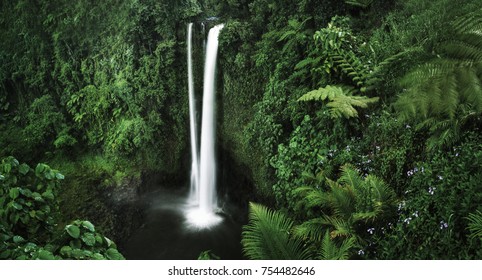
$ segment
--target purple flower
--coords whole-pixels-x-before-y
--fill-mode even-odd
[[[434,187],[429,187],[428,190],[429,194],[432,195],[435,193],[433,192],[437,189]]]

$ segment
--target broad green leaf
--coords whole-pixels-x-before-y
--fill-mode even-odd
[[[94,253],[92,256],[92,259],[95,260],[105,260],[105,257],[98,253]]]
[[[22,237],[17,235],[13,237],[13,242],[16,243],[20,243],[25,241],[26,240]]]
[[[104,238],[107,243],[107,245],[109,248],[113,247],[111,248],[116,248],[116,246],[114,242],[108,238],[106,237],[104,237]]]
[[[54,198],[54,196],[51,190],[49,190],[47,191],[43,193],[42,192],[42,197],[49,200],[53,200]]]
[[[80,237],[80,231],[79,227],[78,227],[74,225],[67,225],[65,228],[65,229],[70,236],[77,239],[78,238]]]
[[[92,233],[84,233],[81,237],[81,239],[86,245],[91,246],[91,247],[95,245],[96,240],[94,234]]]
[[[12,188],[11,190],[10,188],[9,195],[11,199],[15,199],[19,196],[20,192],[18,188]]]
[[[32,194],[31,190],[24,188],[20,188],[20,190],[19,190],[21,194],[27,197],[31,197],[32,195]]]
[[[39,163],[36,167],[35,172],[37,176],[38,176],[43,173],[45,169],[45,165],[41,163]]]
[[[6,178],[4,176],[0,174],[0,180],[4,180]]]
[[[13,208],[15,208],[17,210],[22,210],[23,208],[24,207],[20,204],[16,202],[13,202],[12,204]]]
[[[39,193],[35,192],[33,193],[32,194],[32,198],[36,201],[42,202],[44,201],[42,197]]]
[[[112,248],[111,248],[106,251],[107,258],[111,260],[121,260],[125,259],[116,249]]]
[[[53,260],[55,259],[54,255],[50,252],[46,250],[40,250],[38,254],[38,259],[43,260]]]
[[[55,178],[55,175],[53,171],[52,170],[48,170],[50,171],[44,173],[44,177],[49,180],[51,180]]]
[[[12,166],[10,164],[6,163],[5,165],[4,163],[4,172],[6,173],[10,173]]]
[[[60,173],[56,173],[55,177],[60,180],[62,180],[66,177],[64,175]]]
[[[83,259],[85,256],[84,251],[80,249],[73,249],[72,252],[72,258],[77,259]]]
[[[92,232],[95,232],[95,228],[94,226],[91,222],[87,221],[82,221],[82,226]]]
[[[101,235],[100,234],[96,234],[95,236],[96,242],[100,245],[104,244],[103,243],[103,239]]]
[[[23,175],[25,175],[29,172],[30,168],[27,164],[24,163],[19,166],[19,172]]]
[[[70,257],[72,252],[72,248],[69,246],[63,246],[60,250],[60,254],[64,256]]]

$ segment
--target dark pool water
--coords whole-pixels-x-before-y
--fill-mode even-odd
[[[223,260],[236,259],[243,259],[240,242],[242,224],[245,219],[245,213],[232,203],[227,202],[227,198],[219,204],[223,206],[221,216],[224,218],[222,222],[208,229],[194,229],[186,225],[185,216],[187,189],[170,189],[162,189],[144,195],[138,202],[139,206],[145,213],[143,223],[121,247],[121,251],[127,259],[139,260],[166,259],[172,260],[197,259],[201,252],[209,250]]]

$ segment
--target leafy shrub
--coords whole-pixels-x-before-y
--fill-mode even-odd
[[[51,95],[43,95],[43,96],[35,99],[30,106],[26,118],[26,128],[23,130],[24,138],[30,150],[35,153],[38,147],[47,145],[50,146],[62,133],[64,137],[68,135],[66,132],[66,125],[64,116],[56,105]]]
[[[424,161],[420,161],[406,171],[406,176],[410,178],[410,182],[398,209],[399,216],[397,221],[378,229],[380,239],[373,257],[385,259],[470,259],[482,257],[482,253],[480,241],[476,239],[470,239],[467,228],[469,223],[468,216],[476,210],[481,210],[482,196],[481,182],[482,178],[480,167],[482,163],[482,155],[481,136],[474,133],[464,134],[464,142],[448,151],[438,151]]]
[[[57,211],[58,205],[55,199],[58,193],[59,183],[64,177],[62,174],[42,163],[38,164],[35,170],[31,168],[25,163],[21,164],[11,156],[2,160],[0,167],[0,176],[2,187],[0,190],[0,217],[6,224],[8,229],[14,233],[23,236],[28,239],[34,238],[41,240],[47,238],[52,232],[55,224],[53,215]]]
[[[95,227],[90,222],[77,220],[66,226],[64,230],[60,232],[56,231],[56,219],[59,214],[58,209],[57,197],[60,181],[65,178],[59,171],[51,169],[47,164],[39,163],[34,170],[24,163],[20,164],[14,157],[8,157],[1,160],[0,168],[0,259],[123,259],[122,255],[118,252],[115,245],[112,241],[95,231]]]

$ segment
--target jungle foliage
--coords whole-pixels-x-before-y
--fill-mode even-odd
[[[87,183],[112,182],[131,173],[154,170],[175,175],[187,171],[182,165],[187,146],[188,117],[185,54],[186,22],[198,22],[214,16],[226,24],[220,36],[218,94],[219,143],[255,186],[248,225],[244,227],[242,244],[247,258],[359,259],[476,259],[481,257],[481,147],[482,4],[477,0],[467,0],[462,4],[447,0],[329,0],[325,1],[253,0],[140,0],[76,1],[2,1],[0,14],[0,157],[12,155],[24,162],[53,162],[81,180],[75,161],[94,176]],[[53,232],[60,230],[55,225],[57,186],[61,174],[45,166],[32,169],[9,158],[1,169],[3,220],[0,231],[10,258],[52,258],[117,258],[113,248],[88,222],[77,220],[61,230],[63,239],[51,244]],[[32,183],[14,184],[11,178],[35,178],[37,168],[43,183],[41,189],[28,191]],[[80,185],[58,192],[66,198],[90,192]],[[206,250],[199,258],[207,259],[216,257]],[[27,248],[32,253],[27,256],[17,254]]]
[[[2,159],[0,166],[0,259],[41,259],[45,260],[64,259],[107,259],[116,260],[125,258],[117,250],[115,243],[95,230],[95,226],[88,221],[76,220],[62,228],[55,222],[60,214],[58,204],[58,194],[61,188],[60,183],[65,177],[59,171],[52,169],[47,164],[39,163],[34,169],[24,163],[20,164],[18,160],[12,157]]]

